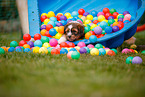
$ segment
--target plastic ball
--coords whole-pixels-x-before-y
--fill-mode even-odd
[[[124,54],[130,53],[130,50],[127,48],[126,48],[122,50],[122,53],[126,53]]]
[[[98,21],[101,22],[104,20],[105,20],[105,16],[103,15],[99,15],[98,17]]]
[[[41,16],[43,16],[44,15],[48,17],[48,14],[46,13],[42,13]]]
[[[0,48],[0,55],[5,54],[5,50],[2,48]]]
[[[49,43],[48,44],[47,42],[43,44],[42,47],[49,48],[47,47],[51,47]]]
[[[94,20],[98,20],[98,17],[94,17],[93,20],[94,22]]]
[[[119,27],[117,26],[113,26],[112,29],[113,32],[115,32],[119,31]]]
[[[132,64],[141,64],[142,62],[142,58],[138,56],[134,57],[132,60]]]
[[[40,40],[36,40],[34,43],[35,48],[37,46],[38,47],[42,47],[42,42]]]
[[[145,50],[144,50],[140,53],[145,54]]]
[[[68,51],[78,51],[76,50],[78,49],[72,48]]]
[[[66,42],[62,42],[61,44],[60,42],[60,47],[63,48],[68,47],[68,44]]]
[[[49,34],[52,36],[55,36],[57,32],[56,29],[53,28],[49,30]]]
[[[64,26],[60,26],[59,28],[58,26],[58,33],[63,34],[64,32]]]
[[[67,54],[68,52],[68,50],[64,48],[63,47],[60,51],[60,54]]]
[[[90,49],[87,47],[82,47],[85,48],[88,54],[90,53]]]
[[[42,36],[41,39],[42,44],[46,43],[44,42],[49,42],[49,38],[46,36]]]
[[[58,14],[56,17],[58,21],[60,21],[60,17],[64,14]]]
[[[29,41],[31,38],[30,34],[25,34],[24,33],[23,38],[25,41]]]
[[[42,25],[41,26],[41,30],[46,29],[46,25],[44,24]]]
[[[14,47],[18,46],[18,43],[15,41],[13,41],[10,43],[10,47]]]
[[[110,12],[112,15],[115,11],[116,13],[116,9],[111,9]]]
[[[80,57],[80,53],[76,51],[73,51],[71,55],[71,58],[74,59],[79,59]]]
[[[71,17],[71,14],[70,13],[66,13],[63,15],[67,17],[67,19]]]
[[[47,54],[48,52],[47,48],[43,47],[42,46],[39,50],[39,53]]]
[[[112,27],[108,26],[105,28],[105,32],[108,34],[110,34],[112,31]]]
[[[58,33],[55,35],[55,39],[60,39],[62,36],[62,34]]]
[[[58,43],[59,42],[55,39],[50,39],[49,44],[51,45],[49,46],[56,47]]]
[[[51,19],[45,19],[44,22],[45,25],[47,25],[50,20]]]
[[[93,34],[91,32],[87,32],[85,35],[85,39],[89,39],[89,37]]]
[[[38,47],[34,47],[33,49],[33,53],[39,53],[39,49],[41,48]]]
[[[116,19],[119,14],[118,12],[114,12],[113,15],[114,18]]]
[[[37,34],[34,35],[34,40],[40,40],[41,39],[41,35],[37,33]]]
[[[70,60],[71,58],[72,60],[71,55],[73,51],[69,51],[67,54],[67,56]]]
[[[83,42],[80,42],[76,45],[79,46],[81,48],[86,46],[87,45]]]
[[[105,14],[110,12],[109,8],[104,8],[103,11],[104,15]]]
[[[115,56],[115,52],[113,50],[109,50],[107,53],[107,55],[111,56]]]
[[[31,52],[31,49],[30,48],[26,48],[25,47],[24,52]]]
[[[98,57],[99,53],[99,50],[95,48],[93,48],[90,50],[90,54],[93,55],[97,55]]]
[[[60,51],[57,49],[52,49],[51,52],[52,55],[55,55],[60,54]]]
[[[89,12],[84,12],[83,16],[85,16],[89,15]]]
[[[55,13],[53,11],[49,11],[48,14],[48,18],[53,17],[55,17]]]
[[[10,47],[8,50],[8,52],[12,52],[16,49],[14,47]]]
[[[94,20],[93,23],[96,24],[100,22],[98,20]]]
[[[46,15],[42,15],[40,19],[42,23],[43,22],[45,22],[43,21],[48,18],[47,17]]]
[[[114,21],[113,26],[117,26],[119,23],[120,22],[115,22]]]
[[[75,46],[76,45],[72,42],[69,42],[68,45],[68,47],[72,47],[73,49]]]
[[[50,17],[50,20],[53,21],[57,21],[57,18],[55,17]]]
[[[63,20],[60,21],[63,27],[64,26],[67,24],[67,21]]]
[[[90,31],[91,30],[90,27],[89,28],[88,26],[84,28],[84,33],[86,33]]]
[[[124,18],[124,15],[120,14],[117,16],[119,20],[119,18]]]
[[[30,45],[26,44],[24,44],[23,47],[26,48],[30,48]]]
[[[62,26],[64,25],[60,22],[56,24],[57,27]]]
[[[87,15],[87,19],[89,20],[93,20],[93,16],[91,15]]]
[[[115,21],[114,19],[109,19],[108,22],[109,25],[113,24]]]
[[[98,18],[100,15],[104,16],[105,14],[103,12],[99,12],[97,15]]]
[[[105,16],[106,19],[109,19],[107,18],[111,16],[111,13],[106,13]]]
[[[94,30],[95,34],[96,34],[100,35],[102,32],[102,28],[98,26],[94,28]]]
[[[108,23],[104,21],[100,22],[100,26],[103,30],[104,29],[108,26]]]
[[[97,37],[95,35],[91,35],[89,38],[90,42],[92,43],[96,43],[97,41]]]
[[[115,49],[110,49],[113,50],[115,53],[116,54],[119,52]]]
[[[85,20],[84,24],[87,24],[92,23],[91,20]]]
[[[98,12],[97,14],[97,11],[93,10],[93,12],[92,10],[90,14],[94,17],[97,16]]]
[[[51,24],[54,28],[56,25],[54,21],[50,21],[46,24]]]
[[[83,15],[85,12],[85,10],[83,9],[79,9],[78,11],[79,15]]]
[[[32,41],[28,41],[27,43],[30,47],[30,48],[34,47],[34,43]]]
[[[130,14],[128,11],[124,11],[123,14],[123,15]]]
[[[19,42],[19,46],[24,46],[22,45],[26,44],[28,43],[24,40],[22,40]]]
[[[22,49],[20,48],[16,48],[15,51],[18,52],[22,52]]]
[[[71,15],[73,17],[77,17],[79,15],[77,11],[73,11]]]
[[[113,16],[109,16],[108,19],[109,20],[110,19],[114,19],[114,17]]]
[[[125,19],[126,17],[130,19],[131,17],[131,15],[129,14],[125,14],[124,17]]]
[[[106,50],[104,48],[100,48],[99,51],[99,52],[101,55],[105,55],[106,54]]]
[[[103,45],[98,43],[99,44],[94,45],[96,46],[94,47],[98,49],[103,48]]]
[[[126,64],[130,64],[131,63],[132,65],[132,61],[133,57],[131,56],[129,56],[126,60]]]
[[[80,54],[84,54],[88,52],[87,51],[84,47],[79,49]]]
[[[43,36],[45,36],[45,34],[47,30],[44,29],[40,31],[40,34]]]
[[[48,31],[52,28],[54,27],[50,24],[47,24],[46,27],[47,32]]]
[[[97,27],[97,25],[92,23],[91,28],[90,26],[91,31],[93,28]]]
[[[94,48],[94,45],[90,44],[86,46],[89,48]]]

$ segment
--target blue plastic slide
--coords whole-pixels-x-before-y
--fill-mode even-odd
[[[138,24],[144,12],[145,8],[145,1],[141,0],[28,0],[28,9],[29,27],[30,35],[33,37],[36,33],[40,33],[40,26],[41,22],[40,19],[40,15],[43,13],[48,13],[49,11],[53,11],[56,13],[54,14],[60,13],[64,13],[68,12],[70,13],[74,11],[78,11],[81,8],[85,9],[86,12],[90,12],[93,10],[97,10],[95,11],[99,12],[103,10],[103,8],[107,7],[107,8],[111,9],[113,8],[117,10],[117,12],[122,13],[125,11],[129,11],[132,16],[134,19],[133,21],[125,25],[125,27],[121,30],[115,33],[107,34],[103,37],[97,39],[97,43],[101,43],[102,44],[106,47],[113,48],[115,48],[119,46],[123,43],[123,41],[128,39],[134,35],[136,31],[137,27]],[[79,40],[85,42],[86,44],[90,44],[91,43],[89,40],[85,39],[81,40]],[[75,41],[74,43],[76,44],[80,41]]]

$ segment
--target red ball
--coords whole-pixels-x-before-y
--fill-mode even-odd
[[[68,47],[72,47],[73,49],[75,46],[76,45],[72,42],[69,42],[68,45]]]
[[[121,30],[124,26],[124,25],[119,23],[119,24],[116,25],[120,28],[118,29]]]
[[[111,13],[107,13],[106,12],[105,17],[107,20],[110,15],[111,17]]]
[[[24,33],[23,38],[25,41],[30,41],[31,37],[30,34],[25,34]]]
[[[46,26],[46,30],[48,31],[52,28],[54,27],[50,24],[49,24],[47,25]]]
[[[47,17],[46,15],[42,15],[40,19],[41,19],[41,22],[45,22],[43,21],[48,18]]]
[[[34,40],[40,40],[41,39],[41,35],[37,33],[37,34],[34,35]]]
[[[104,36],[103,34],[101,34],[96,36],[98,37],[96,38],[100,38]]]
[[[60,51],[57,49],[52,49],[51,52],[52,55],[60,54]]]
[[[60,42],[60,47],[63,48],[68,47],[68,44],[66,42],[62,42],[61,44]]]
[[[58,22],[59,20],[60,22],[60,16],[61,18],[62,14],[58,14],[56,17]]]
[[[49,37],[53,37],[49,34],[49,31],[46,31],[45,34],[45,36]]]
[[[116,19],[119,14],[118,12],[114,12],[113,15],[114,18]]]
[[[28,43],[24,40],[22,40],[19,42],[19,46],[24,46],[22,45],[26,44]]]
[[[130,49],[128,50],[132,53],[134,53],[136,52],[132,49]]]
[[[104,8],[103,11],[104,14],[109,13],[111,11],[107,8]]]
[[[113,50],[109,50],[107,53],[107,55],[111,56],[115,56],[115,52]]]
[[[95,35],[95,32],[93,31],[88,31],[91,32],[92,35]]]
[[[83,9],[79,9],[78,11],[79,15],[83,15],[85,12],[85,10]]]
[[[98,20],[94,20],[93,23],[96,24],[99,22]]]

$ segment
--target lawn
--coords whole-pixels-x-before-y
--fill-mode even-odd
[[[80,60],[71,60],[66,57],[66,55],[47,55],[43,54],[23,53],[18,53],[14,52],[5,54],[0,56],[0,97],[107,97],[105,96],[114,97],[145,97],[145,56],[139,52],[138,54],[126,54],[128,55],[123,54],[119,51],[116,56],[91,56],[90,54],[86,55],[81,55]],[[20,42],[21,37],[21,33],[0,33],[0,46],[9,46],[10,41],[15,40]],[[139,65],[131,64],[126,64],[125,61],[128,56],[139,56],[143,59],[143,63]],[[144,32],[136,33],[135,36],[137,38],[136,45],[145,45],[145,30]],[[124,43],[121,47],[125,47]]]

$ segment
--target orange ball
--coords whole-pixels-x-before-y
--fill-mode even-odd
[[[40,34],[43,36],[45,36],[45,34],[47,30],[43,29],[44,30],[41,30]]]
[[[7,49],[7,52],[10,47],[5,48]]]
[[[30,48],[30,45],[26,44],[24,44],[23,47],[26,48]]]
[[[52,49],[51,52],[52,55],[55,55],[60,54],[60,51],[57,49]]]
[[[89,37],[93,34],[91,32],[87,32],[85,35],[85,39],[89,39]]]
[[[111,56],[115,56],[115,52],[113,50],[109,50],[107,53],[107,55]]]
[[[5,46],[4,46],[0,47],[3,48],[6,53],[7,49]]]
[[[63,34],[64,32],[64,26],[60,26],[58,29],[58,33]]]
[[[117,26],[119,23],[120,22],[115,22],[114,21],[113,26]]]

